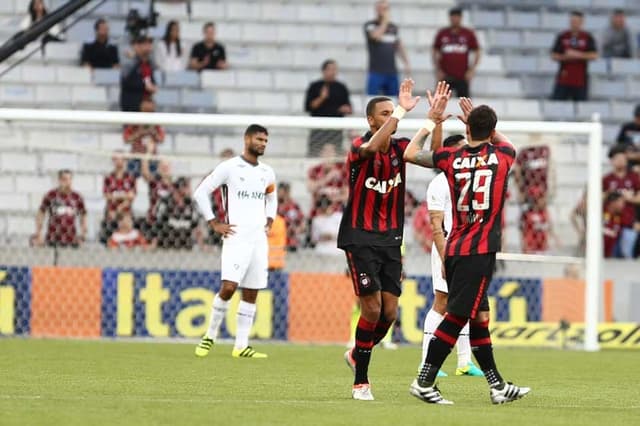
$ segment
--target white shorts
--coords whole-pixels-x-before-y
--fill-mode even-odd
[[[253,239],[249,241],[235,237],[237,238],[224,239],[223,243],[221,259],[221,279],[227,281],[237,283],[240,288],[255,289],[263,289],[267,287],[268,279],[268,242],[265,234],[264,238]]]
[[[433,282],[433,292],[437,291],[442,292],[448,294],[448,288],[446,280],[442,276],[442,262],[435,244],[433,244],[431,254],[432,284]]]

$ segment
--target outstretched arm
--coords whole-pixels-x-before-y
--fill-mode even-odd
[[[442,81],[438,83],[434,96],[430,91],[427,94],[429,100],[430,106],[424,126],[418,130],[407,147],[404,153],[404,160],[410,163],[430,168],[434,167],[433,156],[433,150],[437,149],[441,143],[442,136],[440,127],[438,140],[432,141],[431,150],[423,150],[427,138],[435,129],[438,123],[442,123],[447,117],[443,116],[451,93],[449,86],[446,82]]]
[[[360,156],[366,158],[370,157],[381,151],[386,151],[389,147],[391,137],[396,130],[399,122],[407,111],[411,111],[417,104],[420,98],[419,96],[414,98],[412,95],[412,90],[415,84],[413,80],[409,79],[405,79],[400,86],[400,91],[398,97],[398,105],[383,125],[376,132],[369,141],[361,145],[359,149]]]

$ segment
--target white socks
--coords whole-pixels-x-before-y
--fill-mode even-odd
[[[423,363],[426,357],[428,350],[429,345],[433,337],[433,334],[443,319],[443,316],[434,310],[430,309],[427,314],[424,321],[424,333],[422,343],[422,353],[421,364]]]
[[[433,334],[443,319],[442,315],[430,308],[425,318],[424,325],[424,334],[422,344],[422,353],[421,364],[426,357],[430,343],[433,337]],[[468,321],[461,331],[456,344],[457,348],[458,368],[466,367],[470,361],[471,363],[471,350],[469,336],[469,323]]]
[[[245,349],[248,345],[249,334],[253,323],[256,311],[256,305],[244,301],[240,301],[238,306],[237,317],[237,325],[235,343],[234,348],[240,350]]]
[[[229,301],[225,301],[220,298],[218,294],[215,295],[212,305],[212,312],[209,327],[206,335],[216,341],[219,331],[220,327],[226,315],[228,309]]]
[[[471,360],[471,350],[469,332],[469,321],[467,321],[460,334],[457,341],[457,358],[458,360],[457,367],[460,368],[467,366]]]

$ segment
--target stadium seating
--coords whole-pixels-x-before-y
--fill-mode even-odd
[[[304,115],[304,91],[310,81],[319,77],[319,65],[325,58],[336,58],[340,67],[340,77],[351,90],[355,114],[363,113],[366,55],[362,23],[374,15],[370,0],[292,1],[283,0],[251,1],[219,1],[193,0],[191,17],[183,3],[157,2],[160,24],[151,34],[159,36],[170,19],[180,20],[183,43],[187,48],[200,39],[203,22],[216,21],[218,37],[225,44],[231,68],[227,71],[181,72],[156,76],[161,89],[156,97],[159,111],[174,111]],[[585,9],[587,28],[597,32],[608,22],[607,10],[618,5],[631,11],[629,25],[640,30],[640,3],[632,0],[539,0],[435,1],[397,0],[393,2],[392,17],[400,26],[420,91],[434,84],[430,47],[437,28],[447,23],[447,9],[456,4],[467,6],[466,22],[475,29],[485,52],[471,89],[477,100],[493,105],[504,120],[589,120],[595,111],[605,123],[605,140],[610,141],[617,132],[619,121],[630,118],[636,94],[640,92],[640,60],[599,60],[592,63],[591,102],[579,103],[547,101],[558,65],[547,56],[556,33],[567,26],[567,11],[576,7]],[[87,194],[87,204],[92,216],[92,231],[104,206],[101,195],[102,175],[110,169],[109,159],[81,153],[93,150],[108,151],[124,148],[119,126],[74,128],[59,134],[48,134],[47,141],[78,153],[38,150],[35,154],[17,143],[22,139],[34,144],[46,139],[47,127],[17,125],[14,129],[0,128],[2,144],[12,144],[12,150],[0,153],[0,204],[13,206],[0,211],[0,236],[9,232],[24,235],[33,232],[33,215],[44,189],[53,185],[52,172],[63,166],[76,170],[75,186]],[[38,54],[0,80],[0,101],[3,105],[90,109],[117,109],[119,92],[118,70],[91,70],[77,66],[81,44],[93,37],[93,20],[100,15],[109,19],[112,37],[119,42],[121,55],[126,49],[124,19],[131,6],[146,11],[146,1],[109,1],[68,31],[66,43],[48,43],[44,56]],[[229,147],[238,149],[238,135],[232,132],[209,135],[171,128],[161,152],[168,154],[190,155],[188,162],[176,162],[175,170],[195,179],[211,168],[211,161],[201,158]],[[559,223],[567,225],[568,212],[582,187],[586,166],[583,156],[557,156],[574,161],[571,167],[562,168],[564,186],[557,189]],[[24,0],[0,1],[0,38],[15,34],[28,2]],[[269,149],[274,156],[303,157],[306,150],[306,132],[296,132],[272,142]],[[294,192],[306,210],[310,201],[303,184],[309,162],[304,161],[282,167],[281,178],[293,181]],[[517,234],[517,209],[511,205],[508,234]],[[146,196],[136,198],[135,210],[142,213],[146,207]],[[576,145],[559,145],[557,151],[571,154]],[[572,231],[565,225],[562,238],[573,239]],[[63,0],[53,0],[50,5],[60,5]]]

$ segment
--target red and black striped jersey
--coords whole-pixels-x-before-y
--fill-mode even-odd
[[[447,239],[446,256],[484,254],[500,251],[502,227],[502,212],[506,196],[509,172],[515,158],[515,149],[507,140],[494,143],[487,143],[473,147],[468,146],[459,147],[441,148],[434,153],[434,164],[446,174],[451,194],[453,215],[452,231]]]
[[[404,219],[405,177],[406,164],[403,158],[404,152],[409,143],[409,138],[392,138],[389,150],[385,153],[379,152],[368,158],[360,156],[360,147],[373,136],[369,131],[363,136],[355,139],[347,156],[346,164],[349,175],[349,196],[346,208],[344,210],[338,237],[338,247],[343,248],[350,245],[399,246],[402,242]]]

